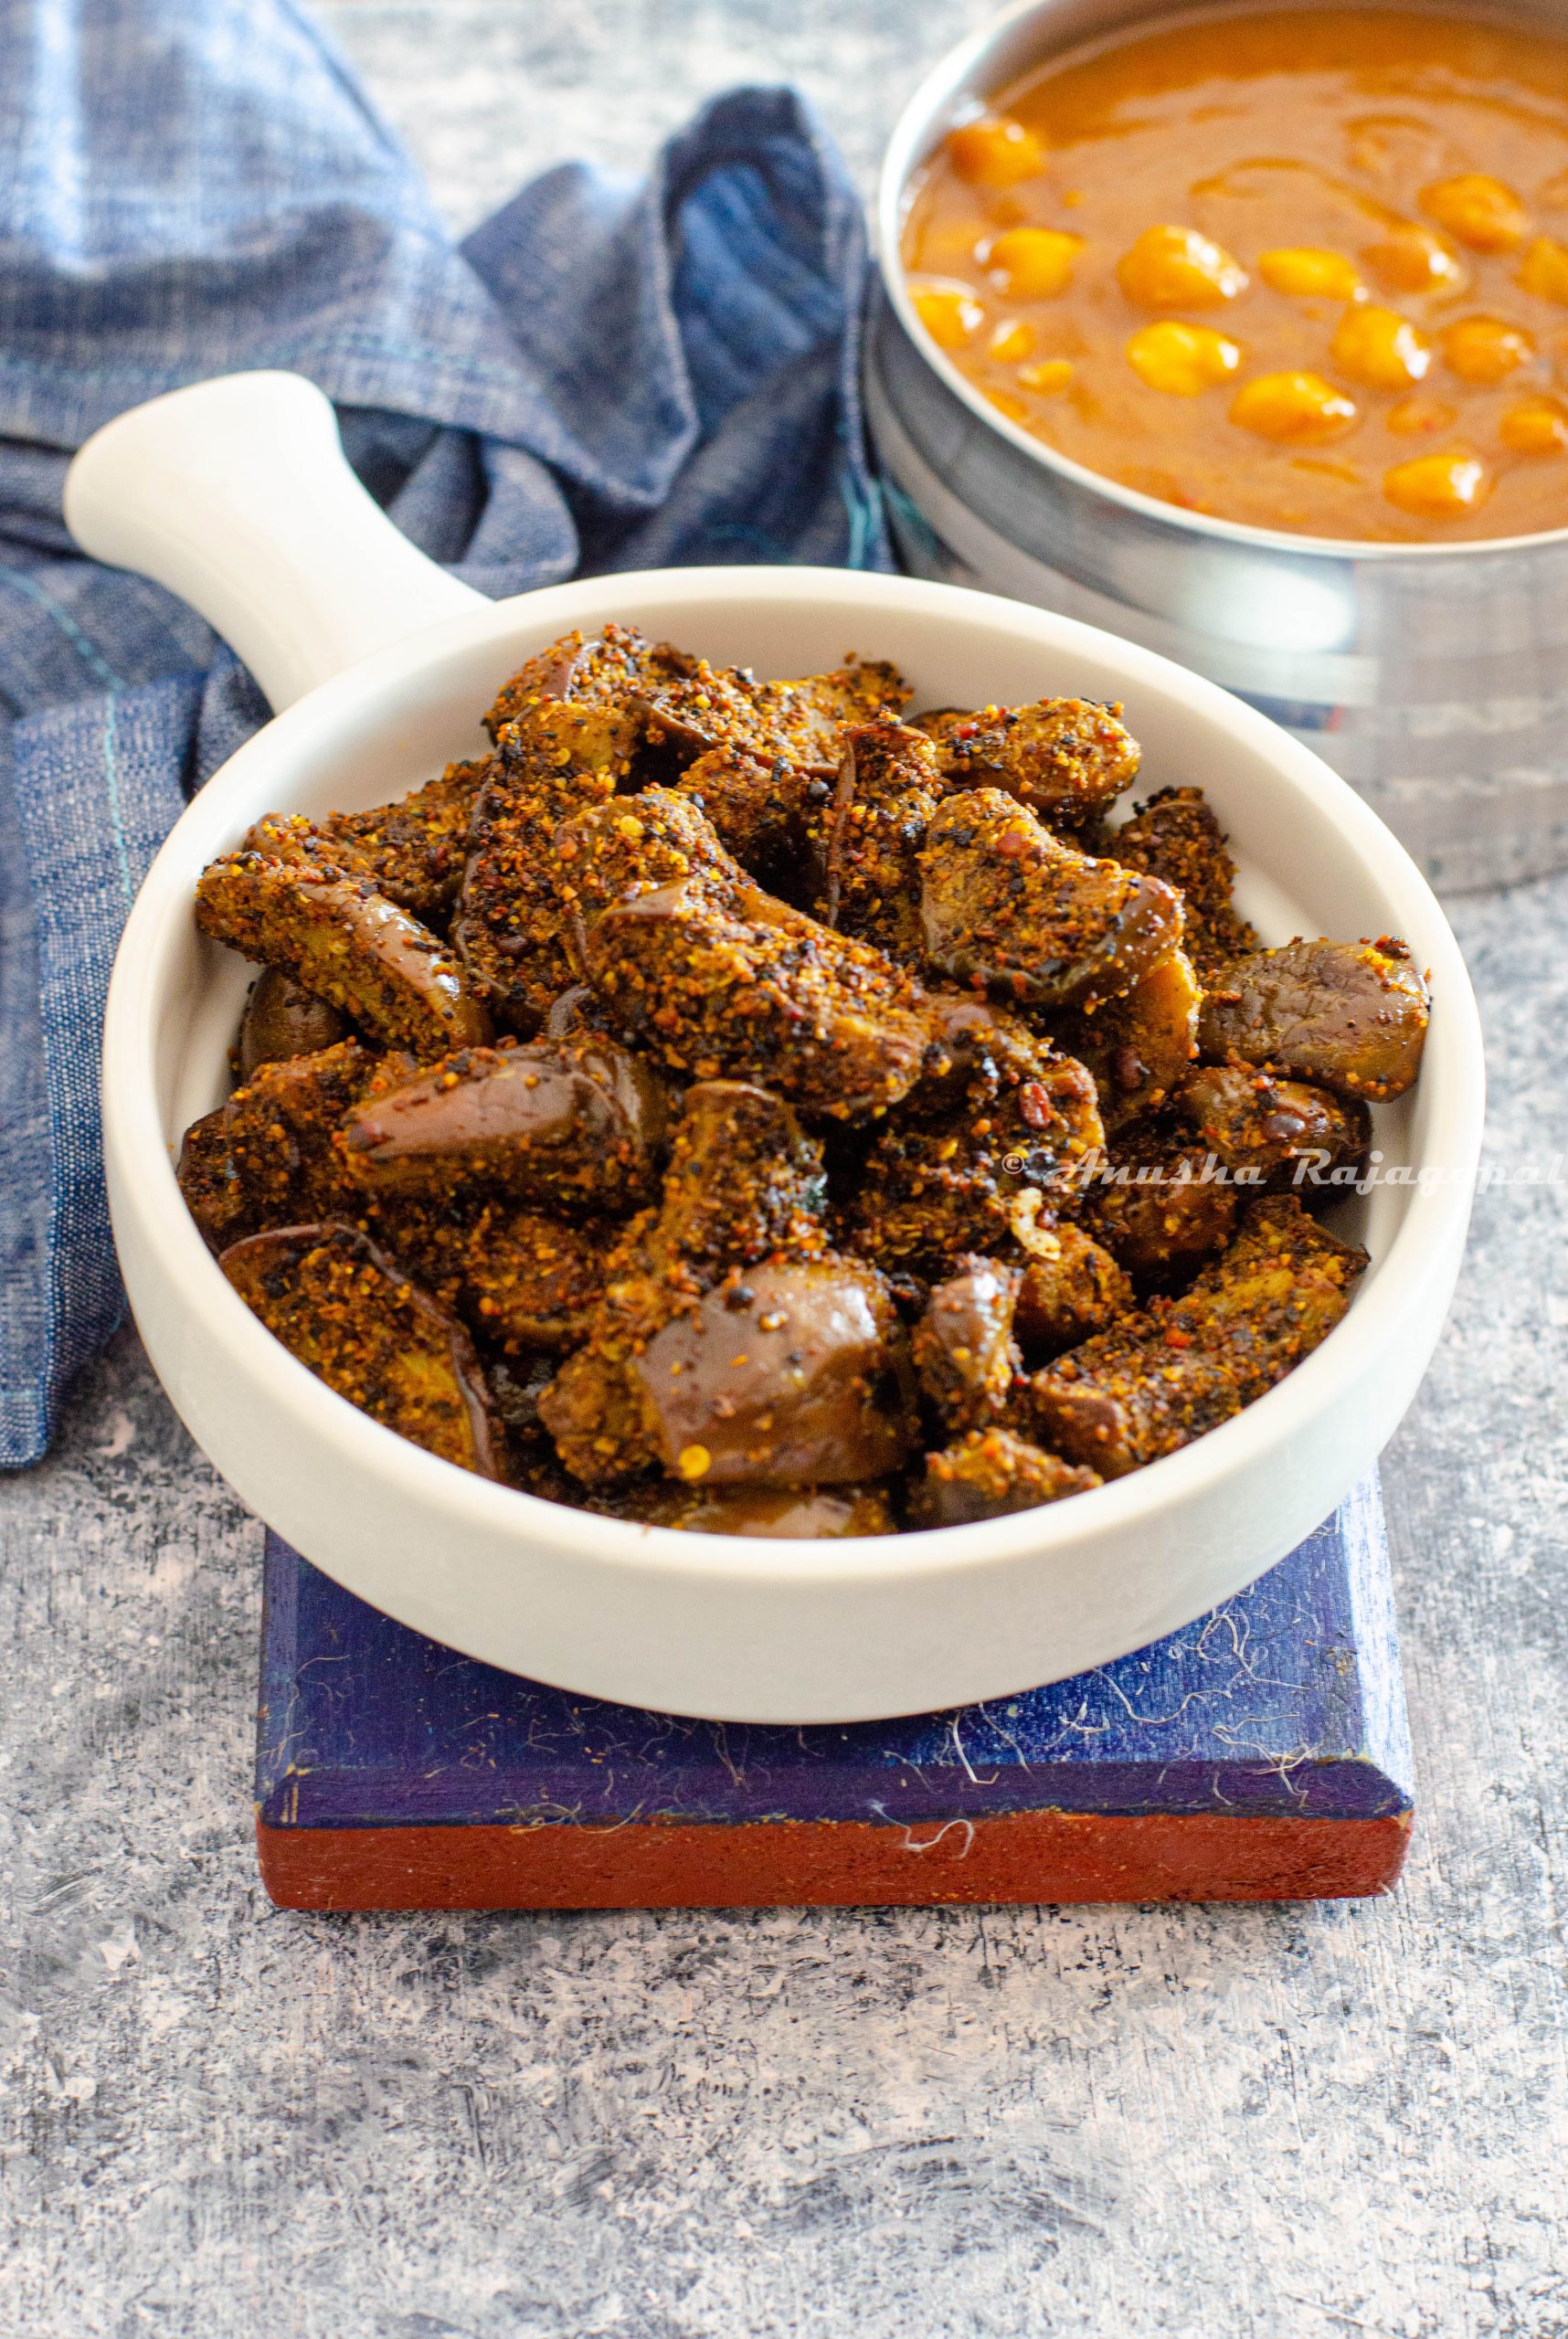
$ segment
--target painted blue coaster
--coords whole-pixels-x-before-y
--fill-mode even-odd
[[[280,1901],[309,1906],[582,1905],[775,1900],[1241,1897],[1386,1889],[1399,1869],[1411,1813],[1409,1751],[1379,1490],[1372,1479],[1297,1551],[1239,1597],[1169,1638],[1099,1669],[1013,1698],[899,1721],[789,1729],[703,1722],[595,1701],[524,1680],[453,1653],[373,1611],[270,1535],[257,1798],[265,1877]]]

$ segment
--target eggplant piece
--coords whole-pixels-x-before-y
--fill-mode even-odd
[[[620,1229],[602,1222],[575,1222],[498,1199],[458,1202],[395,1191],[355,1198],[376,1238],[417,1275],[441,1305],[461,1317],[486,1349],[516,1358],[538,1352],[559,1358],[586,1338],[604,1290],[607,1261]]]
[[[768,1085],[804,1110],[848,1120],[896,1103],[918,1077],[927,1042],[917,986],[883,953],[833,932],[763,892],[724,848],[712,826],[693,803],[671,790],[652,787],[628,802],[601,804],[565,823],[555,841],[575,892],[571,949],[577,973],[591,985],[627,1044],[647,1048],[674,1073],[701,1081],[722,1077]]]
[[[1234,959],[1215,971],[1208,986],[1199,1024],[1202,1056],[1217,1063],[1241,1064],[1324,1087],[1341,1096],[1379,1103],[1401,1095],[1417,1078],[1431,1008],[1427,988],[1403,942],[1385,936],[1374,942],[1344,943],[1301,940]]]
[[[221,1106],[191,1124],[184,1135],[176,1169],[177,1184],[188,1209],[208,1247],[217,1254],[254,1228],[255,1213],[238,1176],[228,1144],[227,1107]]]
[[[326,843],[351,852],[356,864],[368,870],[378,891],[425,921],[444,917],[457,900],[467,856],[470,830],[478,796],[494,772],[493,757],[450,763],[440,777],[402,799],[356,813],[333,813],[322,826]]]
[[[938,990],[928,995],[925,1010],[928,1039],[920,1084],[897,1110],[900,1124],[949,1136],[967,1125],[971,1136],[1030,1154],[1029,1175],[1045,1179],[1102,1147],[1104,1132],[1093,1081],[1082,1062],[1061,1049],[1045,1031],[1007,1008],[970,994]]]
[[[715,748],[740,749],[769,762],[780,758],[792,767],[836,768],[842,753],[841,732],[846,724],[865,723],[882,711],[896,712],[907,700],[908,689],[892,666],[875,661],[851,664],[834,672],[791,681],[759,681],[745,669],[715,669],[705,661],[690,661],[685,670],[654,684],[638,699],[651,745],[683,767]]]
[[[240,852],[294,867],[313,869],[325,875],[371,877],[370,870],[347,842],[330,839],[323,827],[303,814],[267,813],[250,826],[241,841]]]
[[[822,1260],[766,1263],[745,1272],[745,1284],[709,1292],[695,1312],[675,1316],[632,1362],[652,1424],[658,1458],[668,1473],[714,1485],[819,1486],[881,1477],[901,1466],[915,1440],[906,1395],[895,1369],[904,1337],[883,1278],[859,1262]]]
[[[603,1497],[649,1476],[656,1466],[657,1450],[640,1384],[630,1369],[630,1358],[667,1314],[649,1291],[612,1270],[604,1302],[596,1313],[586,1340],[567,1356],[538,1399],[539,1420],[554,1443],[556,1456],[576,1485]]]
[[[1236,872],[1224,831],[1200,788],[1183,788],[1161,789],[1145,802],[1128,821],[1106,834],[1100,850],[1125,865],[1164,881],[1181,894],[1185,915],[1184,947],[1204,981],[1215,965],[1256,948],[1255,930],[1234,910],[1233,895]]]
[[[567,1466],[588,1484],[614,1483],[656,1463],[670,1477],[715,1486],[812,1487],[880,1478],[899,1467],[914,1444],[902,1328],[884,1278],[863,1263],[828,1257],[797,1262],[770,1260],[732,1275],[630,1345],[630,1354],[593,1342],[567,1360],[539,1408]]]
[[[571,907],[570,878],[556,856],[556,830],[576,812],[611,798],[629,780],[638,734],[637,719],[618,709],[546,699],[529,708],[507,728],[503,757],[474,807],[469,856],[451,935],[471,980],[503,1028],[527,1036],[536,1031],[560,994],[577,980],[566,946],[565,926]]]
[[[413,1063],[406,1054],[379,1059],[351,1038],[313,1053],[268,1060],[215,1112],[196,1122],[185,1134],[177,1174],[182,1192],[209,1246],[216,1250],[264,1227],[350,1213],[356,1201],[334,1145],[343,1115],[381,1078],[407,1074]]]
[[[322,1052],[344,1038],[348,1024],[339,1010],[318,999],[275,967],[263,969],[249,993],[240,1024],[238,1045],[238,1068],[243,1080],[250,1080],[262,1064]]]
[[[1001,1417],[1022,1363],[1013,1331],[1014,1311],[1022,1277],[1020,1270],[983,1257],[965,1259],[959,1273],[935,1286],[911,1339],[912,1355],[922,1394],[950,1434],[980,1428]]]
[[[918,853],[943,792],[937,753],[928,738],[889,716],[870,724],[852,725],[843,734],[843,754],[833,794],[808,821],[808,848],[815,883],[815,905],[825,925],[875,945],[906,966],[918,967],[924,957]]]
[[[1080,1227],[1069,1222],[1040,1230],[1023,1270],[1014,1312],[1014,1335],[1027,1360],[1034,1364],[1071,1348],[1134,1310],[1136,1303],[1131,1279],[1113,1255]]]
[[[529,660],[505,682],[484,718],[485,727],[498,743],[506,730],[538,706],[554,702],[572,702],[591,706],[623,707],[637,693],[690,671],[697,661],[668,644],[651,645],[636,629],[610,622],[598,637],[587,638],[575,628]]]
[[[359,1229],[329,1222],[257,1233],[225,1249],[218,1262],[232,1286],[270,1332],[321,1380],[374,1419],[440,1457],[483,1476],[498,1478],[502,1428],[467,1330],[406,1275]]]
[[[881,1487],[775,1488],[750,1487],[691,1487],[656,1480],[617,1498],[595,1500],[589,1507],[613,1516],[689,1533],[734,1535],[771,1540],[812,1540],[862,1538],[895,1532],[895,1523],[886,1492]]]
[[[724,846],[758,882],[786,881],[801,863],[812,800],[832,797],[832,775],[829,767],[793,764],[782,757],[768,757],[744,746],[722,746],[705,750],[674,780],[673,791],[690,799],[710,821]]]
[[[256,1226],[285,1224],[336,1215],[349,1190],[335,1154],[334,1139],[341,1119],[365,1091],[376,1061],[357,1042],[348,1039],[314,1054],[268,1063],[231,1095],[224,1110],[227,1141],[237,1178]]]
[[[974,1430],[947,1449],[926,1455],[926,1478],[912,1490],[911,1524],[929,1528],[961,1525],[1030,1509],[1094,1489],[1103,1482],[1096,1469],[1073,1465],[1002,1426]]]
[[[630,779],[638,719],[620,711],[542,699],[505,729],[505,752],[474,808],[468,860],[450,935],[472,983],[503,1029],[533,1035],[562,992],[576,982],[563,929],[571,908],[571,886],[555,854],[555,832],[572,813],[603,801]]]
[[[645,1064],[610,1040],[592,1038],[461,1050],[352,1110],[343,1125],[339,1152],[348,1174],[372,1191],[391,1189],[450,1197],[487,1191],[552,1209],[590,1213],[628,1212],[647,1203],[658,1191],[659,1166],[667,1138],[669,1106],[665,1089]]]
[[[910,686],[892,661],[858,659],[851,655],[842,668],[789,681],[781,686],[791,693],[805,719],[815,721],[821,727],[818,736],[825,742],[835,737],[846,725],[864,725],[881,716],[899,716],[913,693]]]
[[[540,1037],[551,1042],[576,1041],[590,1037],[609,1037],[609,1023],[605,1012],[588,985],[574,982],[551,1002],[545,1018]]]
[[[1000,998],[1049,1009],[1087,1006],[1127,990],[1172,952],[1181,938],[1181,898],[1163,882],[1085,854],[1052,835],[1027,808],[994,788],[948,797],[933,818],[919,859],[925,949],[931,965],[948,977],[986,988]]]
[[[1085,1228],[1112,1254],[1142,1290],[1178,1285],[1230,1242],[1243,1194],[1226,1177],[1213,1174],[1206,1151],[1161,1120],[1138,1124],[1110,1149],[1104,1172],[1087,1190],[1081,1212]]]
[[[1184,950],[1176,949],[1124,993],[1083,1013],[1053,1019],[1053,1033],[1060,1045],[1087,1066],[1095,1079],[1104,1125],[1108,1136],[1162,1105],[1195,1059],[1202,995],[1192,966]]]
[[[792,1108],[783,1099],[753,1084],[708,1081],[686,1090],[673,1134],[658,1223],[649,1247],[661,1270],[710,1277],[731,1266],[747,1266],[777,1254],[800,1260],[820,1255],[826,1247],[826,1183],[821,1146],[803,1132]]]
[[[1372,1126],[1369,1107],[1358,1098],[1342,1099],[1327,1089],[1287,1080],[1277,1080],[1249,1065],[1202,1067],[1190,1073],[1177,1095],[1177,1108],[1192,1129],[1197,1142],[1234,1174],[1244,1175],[1255,1183],[1289,1184],[1304,1159],[1321,1171],[1364,1158],[1371,1142]]]
[[[202,874],[196,897],[198,929],[263,965],[278,967],[311,993],[343,1011],[363,1031],[392,1045],[406,1045],[427,1057],[489,1039],[489,1021],[458,963],[427,927],[376,892],[367,880],[306,863],[286,863],[245,851],[216,861]]]
[[[1291,1195],[1264,1198],[1250,1204],[1233,1244],[1177,1301],[1155,1301],[1147,1310],[1093,1338],[1031,1379],[1022,1412],[1033,1434],[1054,1451],[1112,1479],[1177,1450],[1237,1413],[1285,1377],[1341,1320],[1368,1262],[1366,1253],[1327,1233]]]
[[[940,709],[915,718],[915,725],[933,738],[948,792],[988,788],[1002,790],[1033,810],[1048,826],[1075,829],[1095,817],[1130,785],[1139,768],[1140,750],[1120,720],[1121,707],[1059,697],[1015,708]]]
[[[843,1213],[846,1241],[889,1271],[938,1281],[969,1253],[1021,1264],[1029,1254],[1031,1233],[1056,1185],[1069,1186],[1104,1143],[1094,1083],[1085,1067],[1013,1016],[983,1001],[940,996],[927,1008],[929,1040],[921,1083],[879,1129]]]

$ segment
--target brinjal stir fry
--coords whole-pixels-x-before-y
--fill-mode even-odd
[[[1344,1315],[1367,1259],[1313,1214],[1361,1171],[1373,1107],[1415,1080],[1429,1011],[1425,981],[1395,938],[1261,944],[1234,906],[1226,842],[1199,788],[1166,788],[1112,826],[1139,759],[1118,709],[1075,700],[907,714],[910,689],[890,665],[868,661],[794,682],[760,682],[617,627],[560,640],[507,681],[487,719],[493,748],[394,804],[322,820],[270,816],[200,879],[197,924],[262,968],[242,1017],[230,1098],[187,1131],[178,1171],[190,1210],[234,1288],[297,1358],[373,1418],[459,1466],[601,1514],[704,1532],[852,1537],[980,1519],[1075,1496],[1185,1446],[1277,1383]]]

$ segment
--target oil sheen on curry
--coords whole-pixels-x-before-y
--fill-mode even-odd
[[[1391,10],[1321,9],[1205,16],[1061,59],[998,96],[991,111],[955,127],[914,191],[902,250],[912,295],[927,331],[998,410],[1054,449],[1103,476],[1185,509],[1262,527],[1352,540],[1439,543],[1525,534],[1568,525],[1568,42],[1500,24]]]

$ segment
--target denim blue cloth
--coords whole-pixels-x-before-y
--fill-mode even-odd
[[[46,1450],[69,1380],[114,1328],[122,1308],[102,1190],[96,1059],[107,976],[129,901],[184,799],[266,717],[256,686],[192,611],[154,587],[76,556],[59,517],[67,451],[124,407],[202,376],[262,365],[297,368],[334,397],[355,467],[413,540],[478,588],[498,597],[585,572],[698,562],[799,561],[885,567],[889,560],[859,414],[856,360],[866,260],[859,206],[838,158],[805,102],[789,90],[741,89],[711,103],[637,185],[577,164],[548,171],[454,249],[408,158],[321,32],[286,0],[0,0],[0,1466],[21,1466]]]

